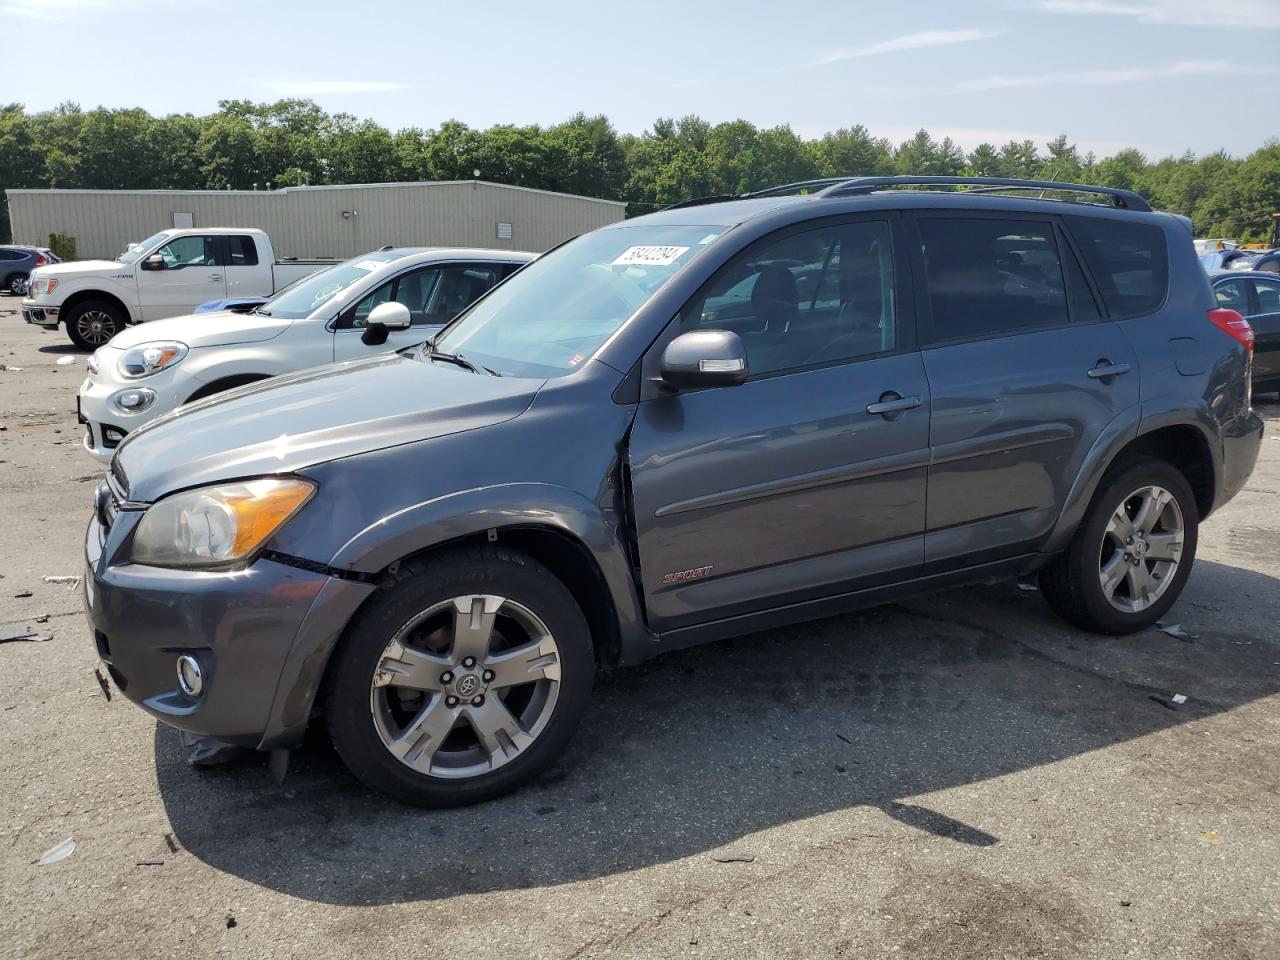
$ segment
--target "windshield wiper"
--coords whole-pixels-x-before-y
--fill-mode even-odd
[[[433,340],[428,340],[421,346],[421,355],[433,361],[438,360],[453,363],[477,374],[483,372],[494,377],[501,377],[499,373],[487,367],[479,366],[466,359],[459,353],[452,353],[436,350]]]

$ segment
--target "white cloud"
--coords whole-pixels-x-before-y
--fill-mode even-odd
[[[809,66],[822,66],[837,62],[865,57],[918,49],[967,43],[988,39],[999,35],[999,31],[986,29],[972,29],[932,30],[899,36],[864,46],[831,51],[812,62]]]
[[[1280,28],[1280,3],[1275,0],[1134,0],[1013,0],[1015,7],[1051,13],[1116,16],[1129,17],[1144,23],[1190,26],[1239,26]]]
[[[1218,75],[1225,76],[1260,76],[1280,74],[1280,68],[1263,66],[1250,66],[1224,61],[1182,61],[1171,64],[1158,66],[1087,69],[1012,76],[994,75],[958,84],[957,89],[964,92],[971,92],[1065,85],[1115,85],[1181,77]]]
[[[305,97],[332,94],[389,92],[405,88],[405,84],[390,81],[354,80],[276,80],[263,82],[262,86],[271,92],[281,96]]]

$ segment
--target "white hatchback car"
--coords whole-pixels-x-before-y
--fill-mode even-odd
[[[158,320],[123,330],[88,358],[88,373],[78,393],[78,417],[85,426],[84,448],[97,459],[108,463],[123,436],[184,404],[258,380],[331,362],[354,359],[423,342],[497,283],[534,258],[537,254],[502,250],[439,248],[384,248],[337,265],[295,283],[249,313],[213,312]]]

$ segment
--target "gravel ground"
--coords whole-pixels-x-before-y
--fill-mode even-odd
[[[310,741],[279,788],[261,756],[206,773],[188,768],[176,735],[118,696],[108,702],[98,688],[78,591],[41,578],[81,573],[81,539],[98,466],[81,451],[73,404],[84,361],[62,336],[22,325],[13,299],[0,300],[0,489],[0,621],[34,623],[52,639],[0,644],[0,955],[23,957],[172,956],[627,957],[1215,958],[1280,957],[1280,639],[1280,404],[1259,404],[1268,420],[1261,461],[1246,491],[1204,526],[1196,568],[1171,618],[1198,639],[1179,639],[1155,630],[1120,640],[1083,635],[1053,618],[1036,593],[1008,585],[978,587],[683,652],[600,679],[591,713],[563,763],[528,790],[475,809],[424,813],[372,796],[350,779],[321,735]],[[77,845],[70,858],[40,867],[40,855],[70,835]],[[1188,701],[1175,710],[1155,701],[1179,693]]]

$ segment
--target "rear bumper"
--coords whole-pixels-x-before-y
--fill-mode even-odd
[[[140,511],[121,511],[107,534],[96,512],[86,532],[85,608],[96,652],[122,694],[167,725],[256,749],[292,746],[300,742],[332,643],[372,586],[343,580],[262,559],[239,571],[200,572],[108,563],[135,528]],[[184,654],[196,658],[205,682],[200,696],[189,696],[178,686],[177,658]],[[325,656],[298,663],[294,642],[305,637],[302,647],[314,655],[318,640]]]
[[[1244,487],[1256,464],[1264,434],[1264,420],[1251,409],[1247,415],[1236,420],[1231,427],[1223,433],[1223,470],[1221,490],[1214,506],[1218,509],[1232,498]]]
[[[28,300],[24,300],[20,308],[23,319],[27,323],[37,325],[49,329],[56,329],[60,321],[59,316],[60,308],[55,306],[42,306]]]

